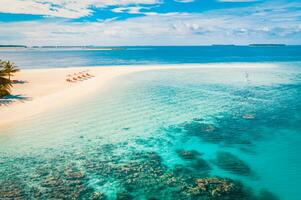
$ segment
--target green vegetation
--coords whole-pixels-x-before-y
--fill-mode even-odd
[[[27,48],[27,46],[23,45],[0,45],[0,48]]]
[[[4,97],[5,96],[10,95],[10,93],[13,81],[12,82],[11,77],[17,72],[21,70],[13,63],[9,61],[1,61],[0,59],[0,97]]]

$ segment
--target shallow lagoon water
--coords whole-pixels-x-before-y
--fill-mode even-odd
[[[127,199],[271,199],[298,200],[301,195],[299,188],[301,181],[301,146],[301,63],[274,63],[273,67],[251,68],[238,68],[161,70],[135,73],[119,78],[105,90],[85,99],[79,104],[71,104],[63,108],[39,115],[1,130],[0,141],[0,194],[0,198],[51,199]],[[221,182],[225,185],[235,183],[236,187],[231,187],[230,192],[213,194],[212,184],[217,185]],[[196,182],[198,180],[207,180],[206,191],[202,190]],[[218,181],[211,178],[218,177]]]

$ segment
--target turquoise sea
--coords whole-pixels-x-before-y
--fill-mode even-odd
[[[140,46],[138,47],[114,47],[116,50],[97,50],[89,49],[83,50],[68,48],[70,49],[46,49],[33,48],[14,50],[5,49],[5,48],[0,49],[0,59],[5,60],[12,60],[22,68],[42,68],[59,67],[82,66],[110,66],[121,65],[158,64],[209,63],[243,62],[284,62],[301,61],[301,46],[215,46],[163,46],[159,47],[153,46]]]
[[[218,63],[219,67],[193,68],[183,66],[183,69],[145,71],[131,74],[116,79],[113,84],[83,100],[79,103],[72,103],[62,108],[34,116],[24,121],[1,128],[0,141],[0,199],[130,199],[165,200],[186,199],[269,200],[299,200],[301,196],[301,67],[300,47],[244,47],[253,49],[242,51],[226,51],[225,49],[235,47],[215,47],[218,56],[211,55],[205,47],[191,47],[192,56],[187,52],[172,58],[162,52],[156,56],[147,55],[144,61],[134,62],[149,64]],[[38,52],[35,56],[33,52],[21,51],[14,54],[10,52],[1,52],[0,57],[4,59],[10,57],[24,68],[52,67],[60,53]],[[100,65],[99,61],[93,62],[93,58],[105,52],[90,52],[93,56],[88,56],[86,51],[61,51],[70,59],[74,56],[73,62],[75,66],[88,65]],[[194,52],[195,48],[199,48],[208,54],[206,59]],[[111,55],[110,59],[122,64],[126,59]],[[50,64],[42,64],[42,54],[47,57]],[[58,59],[57,64],[62,67],[68,66]],[[230,68],[234,61],[240,68]],[[117,52],[105,51],[109,54]],[[188,51],[189,47],[182,47]],[[169,49],[173,47],[163,47]]]

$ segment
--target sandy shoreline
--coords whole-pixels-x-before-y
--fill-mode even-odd
[[[27,81],[24,83],[14,84],[12,91],[12,93],[16,98],[6,104],[0,106],[0,113],[2,117],[0,121],[0,126],[21,120],[46,111],[51,109],[58,108],[69,103],[79,101],[84,97],[95,92],[108,85],[112,82],[114,78],[131,73],[140,72],[142,71],[153,70],[188,68],[218,68],[220,67],[241,68],[241,64],[226,64],[221,65],[217,64],[183,65],[163,65],[141,66],[123,66],[101,67],[52,68],[50,69],[33,69],[23,70],[14,77],[15,80]],[[76,82],[78,83],[70,83],[66,81],[67,75],[70,74],[77,73],[88,69],[90,74],[94,75],[94,77],[87,80]],[[262,64],[252,64],[252,68],[262,67]],[[270,66],[264,65],[265,68]]]
[[[0,106],[0,112],[2,117],[0,121],[0,126],[21,120],[46,111],[51,109],[58,108],[63,105],[81,100],[83,97],[93,93],[108,85],[114,78],[131,73],[148,70],[168,69],[175,68],[171,66],[159,66],[145,67],[141,66],[133,67],[113,66],[115,67],[87,67],[65,68],[37,69],[33,69],[23,70],[15,75],[14,80],[26,81],[23,83],[14,84],[12,91],[14,98],[5,100],[7,101]],[[80,72],[85,70],[89,70],[89,73],[95,77],[73,83],[66,82],[67,75]]]

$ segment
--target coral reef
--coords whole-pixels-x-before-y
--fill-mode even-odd
[[[199,158],[191,164],[191,167],[196,170],[207,171],[209,171],[211,168],[207,161],[206,160],[202,158]]]
[[[244,189],[240,183],[232,181],[233,180],[214,177],[210,178],[207,178],[197,179],[194,186],[185,189],[185,193],[189,196],[194,197],[198,197],[203,196],[205,200],[206,199],[226,199],[230,200],[239,199],[243,200],[244,199],[248,199],[249,195],[244,191]]]
[[[178,156],[185,160],[193,160],[197,158],[197,157],[201,155],[200,153],[194,150],[186,150],[180,149],[182,150],[177,150],[176,152]]]
[[[13,170],[15,174],[6,171],[7,176],[0,179],[0,199],[80,199],[103,200],[154,199],[175,200],[193,200],[197,199],[206,200],[260,200],[240,183],[230,179],[217,177],[210,177],[208,173],[210,170],[210,165],[203,159],[199,153],[192,151],[181,151],[185,158],[185,165],[177,165],[172,168],[167,167],[163,162],[161,157],[155,152],[135,151],[128,153],[116,154],[115,149],[119,150],[127,145],[122,143],[115,145],[104,145],[95,147],[95,149],[80,153],[63,153],[64,157],[55,156],[54,158],[43,161],[32,157],[23,158],[18,161],[23,162],[25,166],[31,166],[38,165],[33,175],[29,177],[25,176],[21,179],[15,179],[19,176],[22,176],[25,172]],[[107,184],[116,189],[116,193],[112,194],[107,194],[101,188]],[[263,199],[266,199],[268,195],[265,192]],[[94,183],[91,185],[91,177],[93,177]],[[115,185],[109,185],[113,182]],[[68,160],[68,164],[64,161]]]
[[[257,199],[262,200],[280,200],[277,196],[270,192],[270,191],[264,189],[260,191],[259,198]]]
[[[238,175],[248,176],[252,175],[252,172],[249,166],[243,161],[237,157],[233,154],[228,152],[224,152],[220,151],[221,152],[217,152],[217,156],[215,160],[212,162],[222,169]]]

